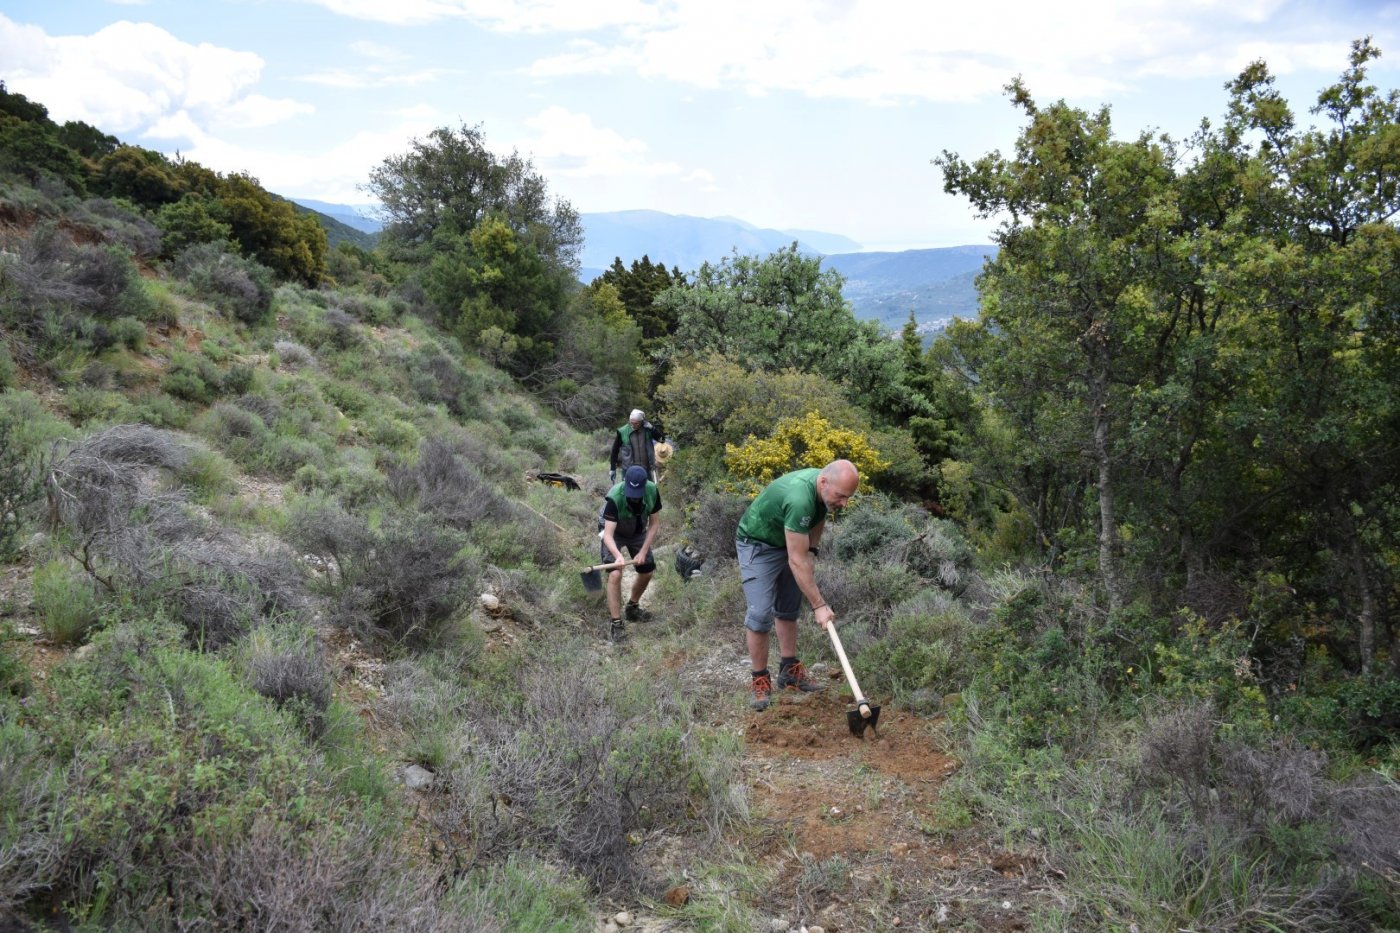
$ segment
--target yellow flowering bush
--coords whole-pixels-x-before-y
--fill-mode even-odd
[[[725,463],[734,482],[728,486],[733,491],[744,491],[753,496],[775,478],[793,470],[808,467],[823,467],[834,459],[849,459],[860,472],[860,492],[872,491],[871,477],[890,466],[864,435],[857,431],[835,427],[817,411],[810,411],[805,416],[780,419],[770,437],[761,439],[750,434],[742,445],[726,444]]]

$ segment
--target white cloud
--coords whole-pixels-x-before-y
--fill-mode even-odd
[[[310,111],[308,106],[288,99],[276,100],[249,92],[260,79],[263,62],[258,55],[206,44],[188,45],[157,26],[123,21],[112,24],[89,36],[48,36],[40,29],[16,24],[0,13],[0,60],[7,61],[6,76],[9,87],[45,104],[56,120],[80,119],[113,134],[143,134],[158,126],[164,131],[182,119],[197,128],[223,124],[238,126],[264,125]]]
[[[378,66],[370,66],[365,68],[353,69],[340,68],[305,74],[299,79],[312,84],[341,89],[359,89],[389,87],[411,87],[425,85],[452,73],[452,69],[421,69],[403,72],[395,72]]]
[[[250,94],[239,99],[220,112],[215,124],[232,128],[253,128],[274,125],[296,117],[313,113],[315,108],[311,105],[287,99],[274,99],[256,94]]]
[[[700,191],[706,193],[715,193],[722,190],[712,173],[705,169],[695,169],[684,176],[680,181],[694,186]]]
[[[559,106],[552,106],[525,122],[536,134],[518,146],[530,154],[537,167],[550,177],[619,176],[679,176],[683,168],[674,162],[654,160],[649,154],[646,141],[626,138],[612,129],[596,126],[590,116],[571,112]]]
[[[404,52],[397,48],[369,41],[357,41],[350,44],[350,50],[364,57],[385,62],[391,62],[402,61],[408,57]]]
[[[655,22],[661,15],[659,5],[642,0],[397,0],[391,4],[378,0],[305,0],[339,14],[358,19],[401,25],[422,24],[451,19],[465,19],[498,32],[569,32],[593,30],[629,24]]]
[[[1148,0],[1127,4],[1106,0],[1083,0],[1072,9],[1040,0],[1008,0],[995,4],[942,4],[880,0],[763,0],[672,0],[652,6],[653,20],[637,20],[605,37],[594,37],[532,63],[527,72],[537,77],[634,73],[704,88],[736,87],[755,94],[789,90],[815,97],[886,103],[904,100],[967,101],[998,95],[1009,79],[1018,74],[1046,96],[1102,97],[1141,78],[1156,75],[1230,77],[1253,58],[1266,57],[1280,74],[1296,66],[1334,68],[1345,56],[1345,43],[1318,42],[1308,23],[1298,24],[1296,41],[1258,42],[1258,27],[1283,13],[1284,0],[1249,0],[1227,5],[1208,0]]]
[[[406,119],[395,126],[375,131],[361,131],[340,141],[329,149],[313,152],[294,152],[240,146],[215,136],[201,133],[182,154],[195,161],[223,172],[243,171],[255,176],[266,189],[290,196],[313,198],[338,203],[356,203],[369,199],[363,187],[371,172],[390,156],[402,153],[412,138],[424,136],[438,124],[426,119]]]

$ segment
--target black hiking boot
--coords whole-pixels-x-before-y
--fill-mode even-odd
[[[625,618],[627,622],[640,623],[646,623],[652,621],[652,615],[650,611],[641,607],[638,603],[632,602],[627,602],[625,609]]]
[[[825,689],[824,685],[812,680],[808,675],[805,666],[799,661],[794,661],[790,666],[780,669],[777,679],[777,689],[784,689],[797,690],[803,692],[818,692]]]
[[[608,640],[614,644],[619,644],[623,642],[627,639],[627,635],[624,623],[621,619],[611,619],[608,624]]]

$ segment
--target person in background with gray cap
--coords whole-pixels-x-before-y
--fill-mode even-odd
[[[629,623],[650,621],[650,613],[640,607],[640,600],[649,584],[656,566],[653,554],[653,544],[660,527],[660,520],[655,517],[662,507],[659,489],[656,484],[648,479],[646,469],[634,463],[626,469],[624,480],[616,484],[606,495],[600,517],[602,535],[601,556],[605,563],[624,561],[623,548],[627,549],[634,561],[636,574],[624,616]],[[622,567],[608,572],[606,595],[610,617],[609,639],[620,642],[625,636],[621,598]]]
[[[646,470],[648,479],[654,481],[656,477],[655,443],[664,439],[660,425],[647,421],[641,409],[635,409],[630,413],[629,422],[618,429],[614,438],[609,461],[609,482],[616,482],[618,468],[625,470],[632,465],[640,465]]]

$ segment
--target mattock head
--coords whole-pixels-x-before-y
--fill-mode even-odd
[[[849,729],[854,736],[863,739],[867,728],[878,735],[877,725],[881,707],[861,703],[859,709],[847,711]]]

